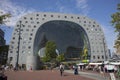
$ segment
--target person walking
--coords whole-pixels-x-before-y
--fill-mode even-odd
[[[76,64],[74,67],[74,75],[78,75],[78,66]]]
[[[60,73],[62,77],[63,75],[64,69],[64,65],[62,64],[60,64]]]

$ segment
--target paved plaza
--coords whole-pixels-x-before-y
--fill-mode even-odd
[[[79,71],[79,75],[75,75],[73,74],[73,70],[65,70],[64,74],[62,75],[64,76],[61,76],[59,70],[52,70],[54,71],[48,70],[40,70],[38,71],[6,71],[5,74],[7,76],[8,80],[110,80],[110,78],[109,73],[105,73],[104,75],[99,73],[100,72],[88,71]],[[120,79],[115,79],[118,80]]]
[[[65,71],[63,76],[60,76],[60,74],[59,70],[53,70],[55,71],[47,70],[42,70],[38,71],[15,71],[17,72],[13,71],[6,71],[5,74],[7,75],[8,79],[9,80],[96,80],[94,79],[93,79],[85,77],[79,75],[75,75],[72,73],[66,72]]]

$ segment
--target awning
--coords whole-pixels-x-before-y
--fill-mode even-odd
[[[110,64],[115,65],[120,65],[120,62],[110,62]]]
[[[102,65],[102,63],[89,63],[89,65]]]
[[[78,63],[80,64],[76,64],[79,65],[85,65],[87,63]]]

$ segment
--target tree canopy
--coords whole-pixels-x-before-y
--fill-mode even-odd
[[[6,19],[12,16],[10,15],[12,14],[7,13],[6,14],[0,15],[0,25],[3,24],[5,24],[6,21],[3,21]]]
[[[115,43],[115,48],[118,48],[120,46],[120,4],[117,5],[117,9],[118,11],[117,12],[111,15],[112,20],[111,21],[111,22],[115,29],[115,32],[118,32],[118,34],[119,32],[118,37]]]
[[[117,9],[119,11],[111,15],[112,20],[111,21],[111,22],[114,27],[116,32],[120,32],[120,4],[118,4]]]
[[[51,41],[49,41],[46,43],[45,50],[45,56],[43,58],[44,61],[47,62],[51,61],[57,57],[56,51],[54,50],[56,50],[56,46],[55,42]]]
[[[61,62],[65,60],[64,54],[61,54],[57,56],[56,59],[58,62]]]

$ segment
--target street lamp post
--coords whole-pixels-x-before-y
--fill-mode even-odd
[[[20,49],[20,45],[21,33],[21,21],[19,21],[20,23],[18,30],[18,48],[17,57],[16,64],[15,67],[17,71],[18,69],[19,57]]]
[[[105,56],[105,61],[107,61],[106,49],[105,44],[104,38],[103,39],[104,50]]]

